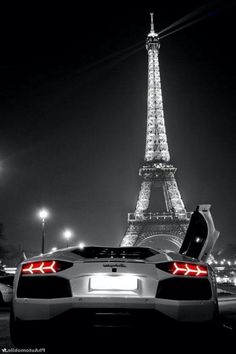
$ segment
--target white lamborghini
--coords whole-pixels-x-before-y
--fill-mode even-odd
[[[61,329],[64,333],[70,328],[76,328],[77,333],[81,336],[81,329],[90,328],[115,326],[120,327],[138,327],[142,324],[154,327],[167,322],[208,324],[216,323],[218,314],[218,308],[215,277],[211,268],[206,262],[219,234],[215,229],[208,205],[200,205],[192,215],[183,243],[178,253],[167,252],[162,250],[145,247],[104,247],[90,246],[82,248],[71,247],[25,260],[18,268],[15,278],[13,300],[10,322],[11,337],[14,345],[21,347],[30,343],[32,339],[40,342],[55,331],[58,337]]]

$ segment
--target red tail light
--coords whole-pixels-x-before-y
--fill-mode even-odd
[[[64,270],[72,266],[72,263],[59,261],[53,260],[45,261],[31,262],[23,264],[21,271],[21,274],[32,274],[30,275],[37,274],[41,274],[56,273],[60,271]]]
[[[188,276],[199,277],[207,277],[208,275],[208,271],[207,267],[208,266],[191,263],[181,262],[166,262],[168,263],[157,264],[156,267],[168,272],[174,275]]]

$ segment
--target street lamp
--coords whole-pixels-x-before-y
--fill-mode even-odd
[[[44,254],[44,250],[45,236],[45,221],[47,218],[49,214],[49,212],[45,209],[41,209],[39,212],[39,218],[41,219],[42,231],[42,254]]]
[[[85,244],[82,242],[81,241],[78,245],[79,248],[82,249],[85,247]]]
[[[52,247],[51,250],[51,252],[53,252],[57,251],[57,247]]]
[[[72,235],[72,231],[68,229],[64,231],[64,236],[67,242],[67,248],[69,247],[69,243],[68,245],[70,238],[71,240]]]

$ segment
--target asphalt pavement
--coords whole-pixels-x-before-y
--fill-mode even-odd
[[[208,343],[204,342],[204,346],[209,346],[219,348],[220,346],[223,348],[235,342],[236,324],[236,296],[225,296],[221,295],[219,298],[219,303],[221,319],[223,324],[222,328],[219,333],[209,333],[209,339]],[[151,338],[153,335],[149,338],[146,336],[141,337],[133,335],[133,339],[129,337],[123,338],[118,331],[113,334],[112,351],[116,353],[116,349],[120,348],[122,353],[129,353],[133,352],[133,343],[136,342],[136,349],[139,348],[136,341],[139,341],[147,345],[151,353],[154,353],[153,349],[159,346],[159,341],[164,339],[157,336],[157,338]],[[23,349],[17,350],[12,343],[10,337],[9,327],[10,307],[0,307],[0,352],[29,352],[29,349]],[[102,348],[105,349],[112,337],[108,334],[103,335],[103,340],[100,340],[100,344],[94,342],[96,338],[80,338],[79,333],[76,342],[78,338],[78,347],[81,347],[81,341],[86,341],[88,348],[93,345],[95,345],[95,349],[90,352],[102,352]],[[39,346],[36,348],[32,348],[30,352],[47,353],[51,352],[49,349]],[[183,342],[184,337],[180,338],[180,342],[176,344],[178,348],[182,348],[180,352],[185,353],[187,349],[180,344]],[[197,336],[201,341],[201,328]],[[171,340],[172,333],[168,334]],[[73,351],[67,350],[67,354]],[[109,352],[106,349],[103,353]],[[84,353],[84,350],[79,352]],[[168,343],[169,346],[172,343]]]
[[[14,347],[11,342],[10,338],[9,327],[9,308],[0,308],[0,349],[5,348],[9,348]]]

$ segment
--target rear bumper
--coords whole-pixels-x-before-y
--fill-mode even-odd
[[[217,304],[214,300],[194,301],[181,301],[162,299],[151,298],[107,297],[79,297],[77,298],[43,299],[14,299],[13,306],[14,315],[18,320],[33,321],[48,320],[55,319],[60,316],[69,313],[77,314],[78,318],[82,314],[86,313],[89,319],[89,314],[93,314],[105,312],[110,313],[119,313],[140,312],[144,313],[145,311],[163,315],[171,319],[182,322],[206,322],[214,320],[217,309]]]

